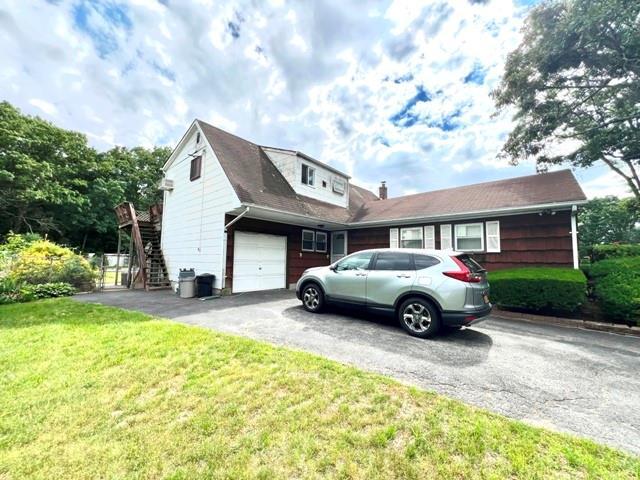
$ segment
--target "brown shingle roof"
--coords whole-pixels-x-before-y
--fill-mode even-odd
[[[549,204],[586,200],[586,196],[570,170],[561,170],[553,172],[532,175],[470,185],[393,198],[366,203],[352,216],[351,221],[356,222],[379,221],[413,218],[427,218],[431,216],[457,215],[468,213]]]
[[[242,202],[340,223],[387,221],[491,211],[503,209],[586,200],[585,195],[570,170],[565,170],[477,184],[381,200],[372,192],[351,184],[348,209],[297,194],[261,148],[253,143],[198,120],[198,124],[207,138],[238,197]]]
[[[307,216],[343,223],[348,221],[351,209],[347,209],[297,194],[281,173],[259,146],[253,143],[198,120],[198,124],[207,138],[238,197],[241,202],[248,203]],[[356,202],[352,208],[357,209],[362,205]]]

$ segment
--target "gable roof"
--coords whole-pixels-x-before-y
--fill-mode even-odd
[[[255,205],[311,217],[344,223],[349,220],[350,212],[359,208],[361,204],[354,204],[347,209],[297,194],[279,170],[274,165],[260,146],[201,121],[197,120],[199,126],[209,142],[239,199],[243,203]]]
[[[260,146],[200,120],[196,121],[216,155],[239,199],[243,203],[339,223],[362,223],[450,216],[472,213],[489,213],[502,210],[543,205],[565,204],[587,200],[584,193],[570,170],[564,170],[476,184],[381,200],[372,192],[351,183],[349,187],[349,207],[345,208],[297,194]]]

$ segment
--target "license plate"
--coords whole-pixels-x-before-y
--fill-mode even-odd
[[[489,303],[489,296],[486,294],[484,294],[483,297],[484,303],[487,304]]]

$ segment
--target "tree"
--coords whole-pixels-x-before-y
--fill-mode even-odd
[[[640,35],[640,2],[624,0],[551,0],[533,9],[526,20],[521,44],[508,56],[503,77],[493,95],[499,110],[515,106],[515,126],[501,151],[515,164],[526,158],[535,158],[539,169],[563,163],[586,168],[601,160],[624,179],[635,197],[640,200],[640,179],[638,171],[640,159]]]
[[[63,221],[72,223],[87,203],[86,193],[95,170],[95,151],[88,146],[85,135],[64,130],[36,117],[25,116],[7,102],[1,102],[0,107],[0,194],[0,225],[2,231],[54,233],[62,234],[65,230]]]
[[[88,145],[86,137],[80,133],[67,131],[39,118],[25,115],[7,102],[1,102],[0,110],[0,236],[10,231],[46,234],[57,241],[91,251],[115,250],[117,238],[117,227],[112,207],[126,200],[131,201],[140,209],[145,209],[162,198],[156,187],[162,175],[161,168],[171,150],[165,147],[156,147],[152,149],[116,147],[100,154]]]
[[[636,198],[619,199],[613,196],[608,196],[603,198],[595,198],[580,208],[578,216],[579,228],[579,240],[581,254],[587,254],[593,245],[613,243],[632,243],[640,241],[640,229],[638,225],[640,221],[640,208]]]

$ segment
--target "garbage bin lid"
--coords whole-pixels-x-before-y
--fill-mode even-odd
[[[197,275],[197,278],[203,278],[214,277],[215,275],[207,273],[202,273],[204,274]]]

